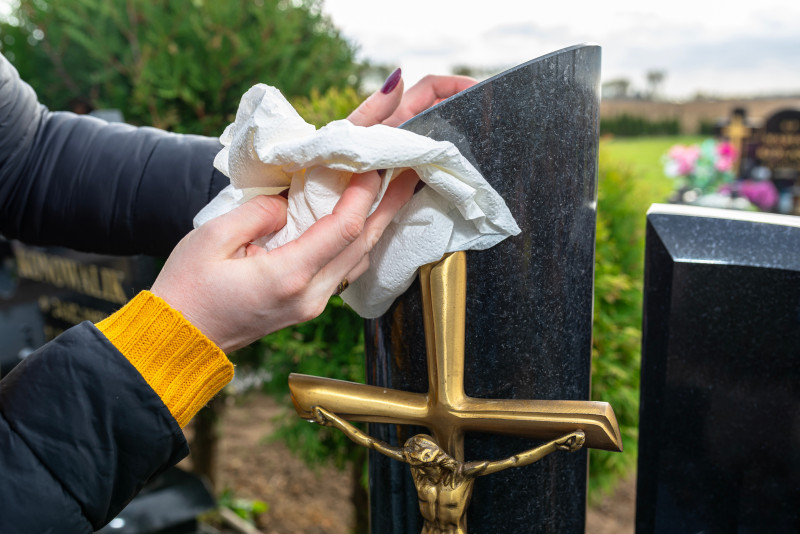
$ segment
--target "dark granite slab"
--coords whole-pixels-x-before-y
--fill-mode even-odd
[[[800,532],[800,316],[800,218],[688,207],[655,205],[648,214],[636,529],[637,533],[715,532]]]
[[[467,253],[468,276],[465,390],[468,395],[482,398],[589,399],[590,383],[593,270],[596,208],[600,47],[591,45],[573,47],[538,58],[478,85],[412,119],[402,127],[436,139],[452,141],[502,195],[523,232],[486,251]],[[570,454],[554,454],[531,466],[506,471],[477,480],[468,518],[469,533],[583,532],[585,523],[586,451]],[[426,359],[419,286],[416,282],[383,317],[367,323],[368,383],[415,392],[427,392]],[[421,522],[416,495],[407,466],[372,453],[370,463],[372,533],[393,534],[421,532]],[[536,445],[525,439],[475,434],[466,436],[465,460],[501,459]],[[372,424],[369,433],[397,445],[421,429]]]
[[[68,328],[83,321],[97,322],[117,310],[140,291],[151,286],[158,272],[160,262],[156,258],[145,256],[108,256],[85,253],[57,247],[33,247],[14,241],[7,241],[0,237],[0,377],[4,376],[24,357]]]

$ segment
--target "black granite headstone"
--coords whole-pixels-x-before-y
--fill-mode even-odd
[[[754,155],[754,160],[758,166],[768,169],[772,180],[775,184],[778,190],[780,198],[777,208],[780,213],[800,215],[800,110],[785,109],[775,113],[767,118],[762,128],[757,131],[749,145],[749,149]]]
[[[101,534],[202,534],[210,531],[199,527],[198,516],[211,511],[216,507],[217,503],[207,483],[197,475],[173,467],[150,480],[136,497],[107,525],[96,533]]]
[[[150,286],[158,273],[158,260],[145,256],[105,256],[52,247],[45,248],[28,246],[16,241],[7,241],[0,238],[0,341],[0,377],[4,376],[25,356],[66,329],[83,321],[97,322],[121,307],[139,291]]]
[[[591,45],[573,47],[538,58],[484,82],[412,119],[402,127],[435,139],[452,141],[503,197],[523,232],[486,251],[467,252],[468,272],[465,379],[465,394],[479,398],[562,399],[589,399],[590,387],[591,341],[600,61],[600,47]],[[586,451],[570,454],[552,454],[536,464],[478,479],[468,514],[469,533],[534,532],[580,533],[585,529]],[[367,380],[370,384],[414,392],[427,392],[427,368],[419,283],[415,283],[383,317],[367,323]],[[407,466],[374,453],[370,454],[371,528],[374,534],[404,534],[422,531],[422,523],[415,490]],[[530,440],[468,433],[465,442],[465,460],[500,459],[534,446]],[[424,429],[372,424],[369,433],[395,445]]]
[[[637,533],[796,532],[800,530],[800,281],[800,217],[747,213],[682,206],[653,205],[648,215],[647,230],[636,528]]]

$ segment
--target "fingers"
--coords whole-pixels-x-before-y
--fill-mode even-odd
[[[354,174],[348,186],[334,208],[331,214],[321,218],[295,240],[273,251],[273,257],[294,263],[296,268],[297,259],[303,259],[302,268],[308,269],[310,277],[314,276],[359,237],[364,229],[369,211],[380,189],[381,179],[375,171],[362,174]]]
[[[348,117],[349,121],[358,126],[370,126],[381,123],[388,118],[395,112],[403,97],[403,92],[404,84],[401,77],[397,83],[388,93],[384,93],[383,90],[378,90],[369,97],[355,110]]]
[[[409,200],[419,179],[414,171],[409,170],[392,180],[377,209],[370,215],[360,236],[337,257],[321,270],[315,282],[321,287],[321,291],[330,295],[344,277],[351,283],[360,277],[369,267],[369,254],[397,213]]]
[[[401,103],[390,117],[382,122],[387,125],[394,126],[399,125],[433,105],[439,101],[454,95],[476,84],[477,80],[464,76],[443,76],[427,75],[406,92]]]
[[[279,196],[258,196],[230,211],[206,223],[201,229],[208,234],[207,237],[211,242],[216,250],[223,255],[232,255],[256,239],[275,232],[286,225],[287,200]]]

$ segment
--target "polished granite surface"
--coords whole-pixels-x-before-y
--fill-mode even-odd
[[[800,305],[800,217],[745,214],[729,211],[655,205],[648,214],[636,528],[637,533],[715,532],[800,532]]]
[[[467,252],[468,278],[465,388],[468,395],[481,398],[589,399],[590,381],[593,271],[596,209],[600,47],[591,45],[572,47],[523,64],[446,101],[409,121],[403,128],[456,144],[505,200],[523,232],[488,250]],[[553,454],[536,464],[478,479],[468,518],[469,533],[580,533],[585,529],[586,451],[570,454]],[[368,383],[415,392],[427,392],[426,359],[419,286],[417,281],[382,318],[367,322]],[[373,453],[370,459],[372,533],[389,534],[420,532],[422,528],[416,495],[407,466]],[[501,459],[536,445],[522,438],[468,434],[465,445],[466,460]],[[372,424],[369,433],[394,444],[424,430]]]

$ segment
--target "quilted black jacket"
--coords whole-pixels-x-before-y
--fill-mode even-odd
[[[69,330],[18,364],[0,384],[0,531],[4,534],[64,534],[93,532],[114,518],[150,478],[188,455],[188,447],[180,427],[161,400],[124,356],[90,323],[86,322]]]
[[[183,434],[166,407],[137,371],[92,324],[87,322],[74,327],[24,360],[0,384],[0,534],[79,533],[95,531],[112,519],[151,477],[180,460],[189,452]],[[174,135],[150,128],[136,128],[67,113],[51,113],[38,103],[32,88],[20,81],[16,70],[0,54],[0,234],[35,244],[53,244],[104,253],[143,253],[165,255],[190,228],[193,215],[229,181],[211,167],[219,145],[217,139]]]
[[[0,54],[0,234],[32,244],[55,245],[99,253],[168,255],[174,246],[192,227],[192,217],[230,181],[212,167],[213,159],[220,148],[218,140],[197,136],[171,134],[151,128],[138,128],[65,112],[50,112],[39,103],[32,88],[21,81],[12,65]]]

